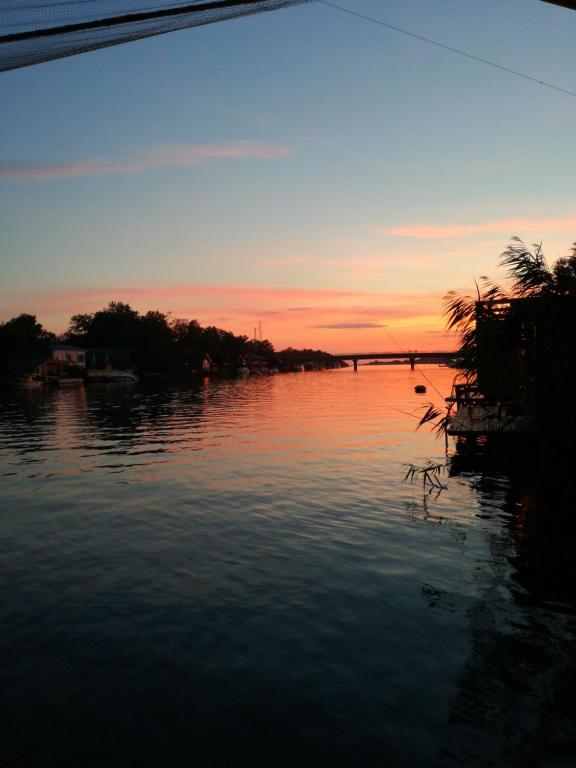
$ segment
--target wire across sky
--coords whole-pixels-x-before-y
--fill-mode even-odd
[[[0,30],[5,31],[0,36],[0,72],[77,54],[168,32],[273,10],[313,1],[309,0],[213,0],[160,4],[155,0],[136,0],[120,3],[116,0],[94,0],[88,3],[84,0],[37,2],[31,3],[20,0],[8,0],[0,14]],[[573,97],[576,92],[566,88],[420,34],[327,0],[315,0],[322,5],[471,60]],[[555,3],[574,8],[573,3]]]

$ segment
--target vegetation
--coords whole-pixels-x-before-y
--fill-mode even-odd
[[[481,277],[476,284],[476,295],[461,296],[454,291],[448,292],[444,299],[444,313],[447,319],[447,328],[458,332],[460,339],[460,351],[464,369],[473,374],[477,371],[478,334],[477,313],[478,304],[482,306],[485,320],[496,315],[502,302],[515,298],[532,299],[542,299],[540,303],[549,305],[561,297],[576,297],[576,242],[572,246],[570,256],[558,259],[551,268],[546,261],[541,244],[533,245],[531,250],[519,238],[515,237],[501,255],[500,263],[507,271],[507,277],[511,279],[511,292],[507,293],[498,285],[486,277]]]
[[[141,314],[127,304],[120,302],[110,302],[106,307],[94,313],[74,315],[70,320],[67,331],[58,337],[44,329],[32,315],[21,315],[0,326],[0,348],[2,352],[2,366],[4,375],[16,361],[21,360],[31,353],[40,354],[47,353],[49,344],[56,341],[90,349],[123,349],[129,352],[132,363],[142,373],[156,373],[171,374],[201,370],[203,362],[207,357],[213,370],[227,371],[236,368],[244,359],[264,366],[290,369],[294,366],[304,364],[330,366],[340,365],[327,352],[289,349],[276,353],[269,340],[253,340],[213,326],[203,327],[195,320],[175,319],[164,313],[154,310]]]
[[[278,361],[281,368],[289,370],[302,365],[307,368],[320,367],[345,367],[345,364],[335,361],[330,354],[324,351],[305,348],[301,349],[296,349],[289,347],[277,353]]]
[[[561,258],[556,261],[552,268],[549,267],[543,254],[541,244],[533,246],[533,250],[528,249],[520,239],[515,237],[512,242],[501,255],[501,264],[507,268],[509,277],[513,280],[513,295],[520,297],[540,297],[576,295],[576,243],[573,243],[570,256]]]
[[[460,296],[452,291],[445,296],[445,311],[448,327],[460,333],[462,363],[467,381],[476,385],[477,391],[492,403],[505,406],[509,416],[527,416],[533,421],[544,478],[573,471],[573,436],[576,431],[576,412],[572,396],[573,340],[576,336],[576,243],[572,246],[569,256],[558,259],[551,267],[546,260],[541,244],[528,247],[518,238],[514,238],[501,255],[500,262],[510,282],[510,290],[506,291],[486,278],[481,278],[476,287],[476,296]]]
[[[18,360],[47,352],[50,342],[55,340],[56,336],[43,328],[34,315],[26,314],[21,314],[4,323],[0,323],[0,374],[5,374],[9,367]]]
[[[435,463],[429,460],[422,466],[411,464],[406,465],[407,471],[404,477],[404,482],[415,482],[421,479],[423,491],[430,493],[435,490],[440,491],[445,490],[447,486],[440,481],[440,475],[446,471],[446,464]]]

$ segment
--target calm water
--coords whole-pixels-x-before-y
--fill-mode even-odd
[[[430,365],[412,373],[402,366],[288,375],[151,391],[107,384],[83,389],[3,393],[0,403],[1,659],[0,758],[5,766],[98,765],[163,765],[546,766],[575,765],[574,724],[567,702],[574,677],[574,605],[562,591],[562,575],[541,590],[534,548],[522,531],[531,504],[506,476],[469,471],[449,478],[441,495],[424,496],[421,486],[403,483],[405,464],[444,459],[443,444],[426,431],[415,432],[414,412],[449,391],[452,371]],[[414,393],[417,382],[429,385],[425,397]]]

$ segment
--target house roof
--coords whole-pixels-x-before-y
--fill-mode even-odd
[[[73,345],[61,343],[50,344],[50,349],[54,351],[56,350],[61,351],[67,351],[86,352],[85,348],[78,347]]]
[[[111,354],[109,355],[118,354],[129,354],[132,352],[132,348],[109,347],[102,347],[98,348],[94,347],[89,347],[85,351],[91,354],[104,355]]]

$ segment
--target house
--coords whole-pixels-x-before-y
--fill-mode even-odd
[[[68,375],[84,377],[89,370],[124,370],[130,367],[131,350],[127,349],[107,348],[82,348],[67,344],[52,344],[49,348],[49,353],[35,357],[32,371],[48,379]]]
[[[44,357],[44,359],[36,364],[34,372],[46,378],[57,377],[63,374],[74,374],[77,376],[83,376],[86,366],[86,350],[71,345],[63,344],[52,344],[49,348],[49,355]]]
[[[52,359],[66,365],[71,365],[80,368],[85,368],[86,364],[86,350],[71,345],[63,344],[54,344],[50,347],[52,354]]]

